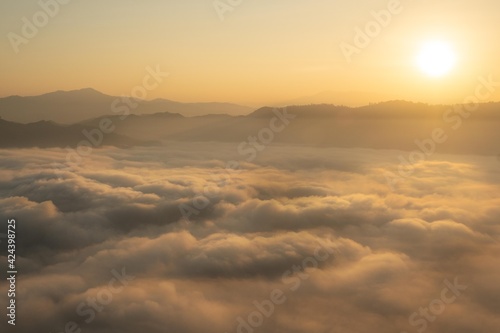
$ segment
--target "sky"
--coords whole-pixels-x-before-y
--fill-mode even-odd
[[[109,95],[129,94],[132,88],[142,82],[146,72],[145,68],[158,66],[169,75],[165,82],[148,94],[147,99],[164,98],[185,102],[231,102],[254,106],[290,100],[323,92],[370,94],[375,99],[401,99],[431,103],[460,103],[475,90],[478,76],[500,77],[500,48],[496,42],[500,36],[500,4],[497,0],[459,1],[401,0],[398,6],[392,6],[393,0],[350,1],[262,0],[242,0],[238,5],[230,6],[226,0],[219,1],[219,12],[211,0],[181,1],[120,1],[74,0],[59,5],[56,13],[45,22],[40,2],[7,0],[0,3],[0,53],[1,65],[0,96],[19,95],[36,95],[58,90],[71,90],[91,87]],[[452,49],[457,62],[447,75],[437,78],[428,75],[416,66],[416,58],[423,44],[435,40],[443,41]],[[397,8],[387,21],[371,34],[369,45],[357,47],[358,52],[347,58],[340,47],[347,44],[355,46],[356,28],[364,29],[375,21],[373,12],[387,11],[390,6]],[[35,19],[41,22],[37,32],[27,39],[22,27]],[[490,100],[500,101],[500,93],[496,93]]]

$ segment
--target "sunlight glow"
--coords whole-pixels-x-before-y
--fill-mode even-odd
[[[432,41],[424,44],[420,52],[417,57],[417,63],[420,69],[426,74],[432,77],[441,77],[450,72],[456,66],[456,54],[450,45],[441,41]]]

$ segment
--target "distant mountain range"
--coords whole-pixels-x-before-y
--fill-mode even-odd
[[[41,148],[58,147],[64,148],[68,146],[71,147],[76,147],[79,143],[87,138],[83,135],[84,131],[90,128],[80,124],[64,126],[48,121],[43,121],[27,124],[16,123],[0,119],[0,148],[24,148],[37,147]],[[128,147],[148,144],[140,140],[134,139],[115,133],[110,133],[103,136],[101,145],[108,145],[120,147]]]
[[[355,108],[329,105],[292,106],[286,108],[286,112],[294,116],[286,127],[273,134],[272,144],[279,143],[351,148],[414,150],[419,148],[417,142],[429,144],[435,130],[442,131],[444,139],[436,145],[436,152],[447,153],[497,155],[499,151],[500,133],[500,103],[490,103],[482,104],[466,118],[463,106],[431,106],[423,104],[400,101],[394,101]],[[124,146],[157,144],[162,141],[217,142],[234,142],[236,150],[242,142],[249,140],[250,136],[258,138],[264,129],[270,129],[270,120],[276,117],[276,109],[263,107],[245,116],[213,115],[186,117],[177,113],[166,112],[151,114],[122,116],[118,115],[107,115],[85,120],[71,125],[63,125],[45,121],[23,124],[0,120],[0,147],[73,147],[86,138],[83,132],[94,131],[100,127],[103,121],[108,122],[113,125],[113,131],[103,135],[102,145]]]
[[[43,95],[23,97],[19,96],[12,96],[0,98],[0,117],[6,120],[22,123],[29,123],[44,120],[52,121],[63,124],[70,124],[89,119],[111,114],[116,108],[127,106],[132,114],[151,114],[163,112],[178,113],[186,117],[210,114],[219,114],[242,115],[250,113],[254,110],[249,107],[227,103],[183,103],[162,99],[157,99],[149,101],[141,101],[137,103],[133,101],[129,105],[118,97],[106,95],[93,89],[88,88],[80,90],[51,92]]]
[[[367,105],[371,103],[378,102],[391,99],[387,96],[379,93],[359,91],[346,91],[342,92],[334,91],[324,91],[316,94],[288,100],[273,104],[276,106],[297,105],[326,104],[345,105],[355,107]]]

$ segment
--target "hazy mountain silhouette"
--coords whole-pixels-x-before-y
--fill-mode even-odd
[[[23,123],[30,123],[42,120],[54,121],[58,123],[69,124],[113,113],[113,103],[119,98],[103,94],[93,89],[88,88],[80,90],[53,92],[38,96],[23,97],[19,96],[11,96],[0,99],[0,116],[7,120]],[[152,114],[160,112],[168,112],[177,113],[187,116],[191,116],[211,114],[222,114],[241,115],[250,113],[252,109],[248,107],[227,103],[183,103],[162,99],[156,99],[149,101],[142,101],[134,108],[130,108],[130,113],[137,114]],[[117,107],[126,105],[124,102],[120,102]]]
[[[37,147],[41,148],[56,147],[75,147],[83,140],[87,140],[83,133],[84,130],[91,130],[92,128],[78,124],[65,126],[48,121],[42,121],[26,124],[16,123],[0,119],[0,148],[20,148]],[[108,145],[122,147],[127,147],[146,143],[133,139],[113,133],[103,135],[102,144],[97,145],[96,148],[102,145]]]
[[[357,147],[362,148],[414,150],[417,146],[415,142],[431,138],[434,130],[440,127],[448,138],[445,142],[438,144],[440,152],[478,154],[496,154],[498,149],[497,144],[500,140],[500,103],[481,104],[478,109],[466,119],[451,111],[455,106],[430,106],[425,104],[400,101],[391,101],[357,108],[343,106],[325,105],[293,106],[287,107],[287,112],[296,116],[284,130],[276,134],[272,143],[290,143],[351,148]],[[250,136],[257,136],[260,131],[269,126],[269,122],[275,115],[275,108],[263,107],[246,116],[235,117],[220,115],[187,118],[179,115],[169,113],[137,116],[130,116],[123,120],[117,116],[111,117],[116,127],[115,133],[128,136],[138,140],[162,140],[243,142]],[[98,126],[99,118],[83,123],[88,126]]]
[[[273,104],[276,106],[297,105],[326,104],[345,105],[355,107],[363,106],[372,103],[383,101],[389,99],[388,95],[373,92],[351,91],[346,92],[322,91],[322,92],[312,95],[288,100]]]
[[[220,131],[229,142],[236,137],[246,121],[246,117],[234,117],[226,115],[210,115],[195,117],[185,117],[179,114],[165,113],[159,113],[151,115],[131,115],[123,119],[119,116],[112,116],[102,117],[80,123],[85,126],[98,127],[102,118],[109,118],[116,126],[115,132],[141,140],[156,140],[161,139],[184,140],[203,140],[203,138],[212,136],[214,132]]]
[[[296,117],[282,131],[274,133],[273,143],[288,143],[349,148],[362,148],[414,150],[418,148],[416,141],[423,142],[431,139],[435,130],[440,128],[447,139],[435,145],[440,153],[483,154],[497,154],[500,140],[500,103],[490,103],[482,104],[467,118],[452,110],[463,106],[430,105],[401,101],[392,101],[354,108],[344,106],[326,105],[290,106],[285,110]],[[166,112],[146,115],[130,115],[126,117],[115,115],[100,117],[84,121],[72,126],[62,126],[47,122],[24,125],[2,122],[4,129],[1,136],[2,146],[35,146],[62,145],[67,142],[77,142],[83,139],[82,130],[97,128],[102,118],[109,118],[115,127],[114,133],[105,135],[108,144],[125,144],[164,140],[206,142],[213,141],[241,143],[248,140],[249,136],[257,137],[260,131],[270,126],[270,120],[275,117],[276,109],[269,107],[263,107],[245,116],[212,115],[193,117],[186,117],[179,114]]]

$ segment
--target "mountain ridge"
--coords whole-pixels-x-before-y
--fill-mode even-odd
[[[30,123],[42,120],[51,120],[63,124],[71,124],[89,119],[112,114],[117,106],[129,108],[130,113],[139,114],[149,114],[166,112],[177,113],[187,117],[210,114],[222,114],[243,115],[252,112],[252,108],[236,104],[211,102],[203,103],[183,103],[159,98],[151,100],[145,100],[138,102],[133,106],[128,105],[121,97],[107,95],[92,88],[84,88],[77,90],[64,91],[60,90],[34,96],[25,96],[13,95],[0,98],[0,117],[10,121],[22,123]]]

